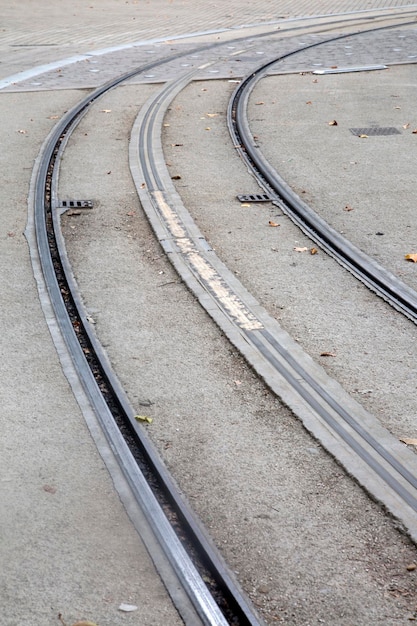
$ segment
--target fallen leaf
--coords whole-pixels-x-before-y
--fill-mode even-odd
[[[139,608],[135,605],[134,605],[122,603],[118,608],[120,611],[127,612],[133,612],[137,610]]]
[[[315,83],[318,83],[318,79],[315,79],[311,82]]]
[[[396,106],[395,108],[394,106],[394,109],[399,110],[402,108],[400,106]]]
[[[170,127],[170,124],[168,123],[164,123],[163,126],[166,127]]]
[[[212,129],[210,127],[206,127],[205,129],[206,131],[210,131]]]
[[[110,175],[111,173],[111,171],[108,171],[107,174]]]
[[[349,212],[355,209],[349,205],[346,205],[343,210]]]
[[[143,189],[147,188],[146,187],[146,184],[144,183],[142,183],[140,188]]]
[[[411,124],[407,123],[402,126],[404,130],[405,129],[407,129],[411,126],[409,125]]]
[[[368,138],[368,135],[364,134],[360,134],[359,137],[360,138]]]
[[[318,249],[314,247],[310,249],[310,254],[312,255],[314,255],[318,254]]]
[[[153,419],[147,416],[141,415],[136,415],[135,414],[134,419],[140,422],[143,422],[151,424],[153,421]]]
[[[306,103],[307,105],[311,105],[312,103],[312,101],[307,101]]]
[[[332,67],[331,65],[331,69],[337,69],[338,66],[337,65],[333,65]]]
[[[180,147],[184,145],[185,144],[179,143],[174,143],[176,144],[171,144],[172,147]]]
[[[257,105],[264,105],[264,102],[263,101],[259,101],[259,102],[254,103]]]
[[[415,438],[400,438],[400,441],[408,445],[412,445],[417,446],[417,439]]]
[[[327,351],[320,353],[320,356],[325,357],[336,357],[337,355],[335,353]]]
[[[306,247],[294,247],[294,251],[299,252],[304,252],[308,251],[308,248]]]
[[[181,178],[181,176],[179,175],[175,175],[171,176],[171,179],[174,180],[180,180]]]
[[[100,112],[108,113],[111,112],[111,109],[104,109]]]
[[[331,120],[333,121],[328,122],[328,125],[333,126],[337,126],[338,124],[339,123],[335,120]]]
[[[16,235],[16,233],[12,231],[11,231],[7,233],[8,237],[15,237]]]
[[[417,565],[414,563],[413,563],[409,565],[405,568],[409,571],[413,571],[417,569]]]
[[[409,261],[416,263],[417,263],[417,253],[412,253],[410,254],[406,254],[404,258]]]
[[[242,203],[241,206],[242,207],[244,208],[252,206],[248,203]]]
[[[214,117],[219,116],[219,113],[206,113],[207,117],[212,118]]]
[[[134,216],[135,214],[135,212],[134,211],[130,211],[125,214],[128,216]]]
[[[75,623],[71,626],[98,626],[97,624],[90,621],[79,621]]]
[[[417,128],[413,130],[412,133],[413,134],[417,134]]]
[[[268,224],[269,224],[270,227],[276,227],[280,226],[280,224],[270,220]]]

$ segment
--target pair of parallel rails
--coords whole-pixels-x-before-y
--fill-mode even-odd
[[[165,112],[175,96],[192,80],[200,67],[167,84],[143,107],[132,130],[130,149],[131,170],[141,202],[160,243],[183,279],[212,317],[270,387],[302,420],[304,424],[345,466],[372,495],[380,500],[403,521],[412,537],[417,540],[417,458],[393,438],[314,363],[301,350],[245,289],[217,257],[195,225],[178,196],[163,163],[161,132]],[[32,245],[32,256],[38,268],[38,282],[43,282],[43,301],[46,292],[72,365],[91,406],[158,543],[184,592],[185,601],[173,596],[185,622],[212,625],[234,624],[251,625],[260,624],[261,620],[240,588],[200,523],[180,493],[144,430],[134,419],[135,413],[109,364],[85,312],[71,269],[61,231],[58,192],[59,163],[69,137],[82,118],[100,97],[133,77],[180,57],[181,53],[136,69],[113,80],[88,95],[59,121],[45,142],[34,170],[30,203],[33,214],[35,251]],[[246,110],[250,94],[255,85],[277,61],[323,43],[318,41],[310,46],[302,46],[258,68],[238,86],[229,104],[228,123],[233,142],[270,198],[315,242],[369,287],[412,320],[417,322],[417,294],[333,230],[296,196],[260,153],[249,129]],[[224,43],[197,47],[194,52],[221,49]],[[361,34],[350,30],[347,34],[328,37],[326,42]],[[168,590],[172,591],[172,583],[165,580]]]

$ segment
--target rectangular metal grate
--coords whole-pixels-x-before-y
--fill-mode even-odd
[[[83,208],[92,209],[93,207],[93,201],[89,200],[63,200],[58,203],[59,207],[70,209],[75,208],[75,209],[79,208]]]
[[[268,202],[272,201],[272,197],[267,194],[245,194],[241,195],[238,195],[237,198],[240,202]]]
[[[375,127],[363,128],[351,128],[349,129],[353,135],[359,136],[363,135],[372,136],[384,136],[402,134],[397,128],[393,127],[379,127]]]

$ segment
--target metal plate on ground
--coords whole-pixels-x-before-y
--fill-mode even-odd
[[[402,133],[396,127],[370,127],[368,128],[351,128],[349,129],[352,134],[358,136],[364,135],[371,136],[380,136],[397,135]]]
[[[69,209],[92,209],[93,207],[93,201],[91,200],[62,200],[57,203],[57,206],[62,208]]]
[[[241,202],[270,202],[272,201],[272,197],[270,195],[266,194],[243,194],[241,195],[237,195],[237,199]]]

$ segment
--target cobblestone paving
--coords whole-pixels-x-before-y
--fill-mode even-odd
[[[345,68],[379,64],[413,63],[417,61],[417,28],[404,27],[350,36],[334,42],[332,37],[326,44],[327,36],[312,34],[282,39],[279,35],[251,39],[243,45],[245,49],[241,54],[235,55],[242,45],[232,41],[221,46],[195,53],[196,44],[188,43],[161,44],[132,47],[97,57],[92,55],[85,59],[9,86],[3,91],[53,90],[63,88],[94,88],[123,73],[138,67],[156,64],[165,58],[179,54],[185,55],[165,64],[147,68],[136,78],[134,82],[149,83],[164,82],[181,73],[185,73],[209,62],[216,63],[211,67],[197,72],[196,79],[237,79],[249,73],[255,67],[298,49],[308,48],[278,62],[270,72],[312,71],[336,66]]]

